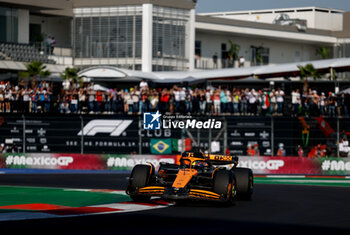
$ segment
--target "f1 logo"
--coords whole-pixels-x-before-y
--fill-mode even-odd
[[[95,119],[97,120],[92,120],[85,125],[83,129],[78,134],[80,137],[81,135],[88,136],[94,136],[98,133],[109,133],[111,137],[112,136],[120,136],[128,127],[132,122],[132,120],[115,120]]]
[[[146,130],[156,130],[161,129],[161,115],[158,110],[155,114],[155,112],[145,112],[143,116],[143,128]]]

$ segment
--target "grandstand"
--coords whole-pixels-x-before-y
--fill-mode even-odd
[[[1,42],[0,45],[0,59],[3,60],[9,60],[23,62],[39,61],[43,63],[50,64],[56,64],[56,61],[52,59],[49,59],[47,55],[37,49],[34,45],[17,43],[13,43]]]
[[[11,137],[18,132],[18,126],[6,127],[9,135],[0,136],[0,142],[14,142],[27,152],[90,152],[99,151],[127,153],[134,152],[149,153],[149,138],[143,142],[135,142],[142,131],[137,124],[145,112],[161,112],[168,115],[187,114],[202,118],[208,116],[224,120],[229,128],[217,141],[234,154],[246,154],[246,146],[258,144],[263,155],[268,156],[277,152],[277,146],[283,142],[288,155],[296,155],[296,146],[304,143],[305,154],[319,144],[330,146],[329,156],[338,155],[336,145],[340,140],[339,131],[348,131],[345,120],[349,117],[349,95],[341,92],[349,87],[350,55],[350,12],[330,10],[326,13],[317,7],[301,9],[284,9],[283,13],[307,22],[307,27],[300,30],[293,25],[275,24],[261,12],[250,12],[248,19],[232,17],[238,13],[212,14],[195,14],[195,1],[182,0],[174,1],[155,0],[151,1],[139,0],[121,1],[117,0],[27,1],[0,0],[0,8],[8,17],[3,18],[7,27],[0,27],[0,112],[9,124],[14,123],[10,118],[37,119],[44,124],[46,117],[52,117],[48,125],[62,119],[64,123],[50,129],[50,139],[30,136],[44,131],[40,128],[27,135],[28,139]],[[100,149],[92,149],[93,142],[88,139],[75,139],[81,127],[88,121],[102,118],[121,120],[133,120],[133,126],[128,129],[125,135],[132,136],[125,150],[111,148],[107,150],[97,142]],[[323,130],[317,130],[316,118],[323,115],[339,135],[335,137],[316,138]],[[305,133],[298,118],[312,120],[309,125],[314,129],[312,140],[302,139],[300,133]],[[206,148],[210,145],[209,134],[197,132],[192,145]],[[306,76],[311,81],[305,86],[299,66],[305,66],[313,64],[314,73]],[[41,63],[36,73],[25,73],[26,66],[35,60]],[[257,123],[266,129],[246,133],[245,129]],[[63,133],[53,132],[72,122],[72,126]],[[158,138],[169,138],[169,134],[164,132],[157,133]],[[337,22],[331,24],[317,23],[320,13],[324,22]],[[174,139],[181,137],[181,133],[172,129]],[[123,139],[110,139],[110,143],[118,145]],[[280,10],[274,9],[271,14],[276,17]],[[296,127],[294,132],[283,127],[292,126]],[[141,88],[146,81],[149,85],[146,90]],[[241,120],[237,125],[233,120]],[[68,135],[71,141],[65,141]],[[109,135],[101,138],[109,139]]]

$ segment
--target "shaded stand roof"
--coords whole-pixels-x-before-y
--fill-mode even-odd
[[[318,70],[327,74],[332,67],[338,71],[350,71],[350,58],[338,58],[336,59],[332,59],[289,63],[274,65],[257,66],[242,68],[231,68],[210,70],[175,72],[146,72],[123,69],[111,66],[96,66],[85,69],[79,72],[79,75],[90,78],[95,81],[117,81],[122,82],[139,81],[143,79],[157,83],[189,83],[193,84],[209,80],[232,80],[257,77],[263,79],[277,77],[294,77],[299,76],[300,72],[298,68],[298,64],[304,66],[310,63]]]

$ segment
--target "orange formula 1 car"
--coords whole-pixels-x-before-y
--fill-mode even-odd
[[[238,157],[226,155],[204,154],[200,152],[184,152],[180,160],[180,164],[161,163],[157,174],[155,168],[152,164],[144,165],[136,165],[133,169],[131,174],[126,192],[135,201],[147,201],[153,196],[158,196],[166,200],[176,201],[179,200],[201,200],[225,202],[231,203],[237,197],[243,199],[250,200],[253,192],[253,174],[250,168],[237,168],[238,161]],[[221,166],[230,164],[234,165],[229,169]]]

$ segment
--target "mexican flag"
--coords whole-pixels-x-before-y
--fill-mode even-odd
[[[187,138],[183,140],[181,139],[172,139],[172,151],[175,152],[179,152],[181,153],[185,151],[190,151],[192,148],[191,138]]]
[[[270,105],[270,97],[268,92],[266,95],[265,93],[262,97],[262,106],[264,109],[268,109]]]

